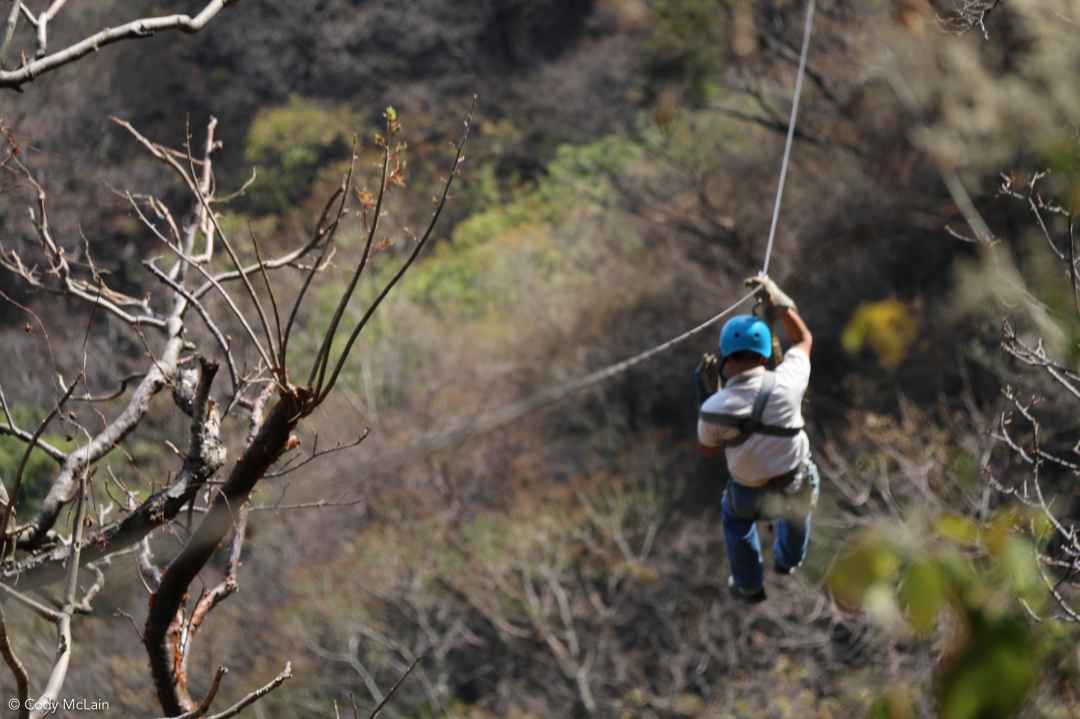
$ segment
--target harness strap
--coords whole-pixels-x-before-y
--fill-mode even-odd
[[[699,416],[707,422],[735,427],[741,435],[725,443],[729,447],[733,447],[743,443],[753,434],[762,434],[781,437],[794,437],[803,431],[804,427],[781,427],[764,424],[762,420],[765,408],[774,390],[776,379],[774,373],[766,371],[762,378],[762,385],[755,398],[751,414],[747,416],[735,415],[702,411]]]
[[[751,418],[751,423],[755,426],[761,426],[764,409],[775,387],[775,373],[768,371],[764,371],[762,378],[762,384],[757,395],[752,409]]]

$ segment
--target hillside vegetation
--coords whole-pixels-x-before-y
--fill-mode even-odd
[[[198,146],[211,114],[220,120],[217,180],[223,194],[255,178],[222,212],[230,235],[254,234],[268,257],[304,238],[356,155],[355,215],[340,229],[335,253],[300,318],[294,353],[304,377],[365,244],[364,223],[378,189],[384,112],[400,120],[406,143],[369,272],[344,317],[358,322],[425,227],[464,117],[472,112],[474,137],[432,244],[374,317],[332,396],[305,425],[280,470],[317,450],[368,439],[262,483],[255,493],[237,594],[212,613],[191,658],[193,695],[205,693],[218,664],[251,681],[225,681],[220,692],[231,703],[291,662],[294,678],[248,711],[258,717],[327,716],[376,705],[415,663],[381,717],[579,717],[1072,717],[1078,712],[1076,422],[1080,328],[1073,212],[1079,199],[1076,0],[1003,0],[999,3],[819,0],[798,132],[770,274],[795,298],[815,337],[811,387],[804,411],[823,483],[809,560],[793,577],[767,575],[768,603],[749,609],[729,597],[719,503],[726,478],[721,463],[698,456],[691,370],[716,341],[715,328],[584,392],[492,428],[493,413],[661,343],[727,308],[762,264],[802,32],[804,4],[772,0],[310,1],[272,4],[240,0],[202,34],[117,45],[7,97],[0,122],[50,191],[51,222],[74,254],[86,234],[113,287],[140,297],[154,284],[139,260],[162,253],[121,194],[127,190],[179,200],[185,190],[108,118],[116,115],[160,143]],[[76,305],[0,273],[0,383],[17,422],[31,427],[55,401],[46,350],[64,373],[86,364],[88,392],[106,393],[147,360],[146,339],[108,321],[71,321]],[[135,560],[116,559],[92,612],[76,624],[77,650],[95,658],[72,669],[65,694],[106,698],[125,717],[158,711],[139,634],[148,607]],[[168,480],[189,425],[154,404],[148,422],[105,462],[142,499]],[[0,246],[31,246],[27,187],[5,176],[0,201]],[[54,647],[32,639],[45,623],[31,613],[6,608],[12,640],[33,675],[46,673]],[[25,476],[17,518],[32,516],[50,481],[48,456],[33,454]],[[98,26],[121,4],[138,13],[160,3],[80,3],[72,20]],[[154,536],[154,554],[170,557],[191,527],[178,519]],[[0,476],[10,491],[23,444],[1,437]],[[273,275],[281,297],[300,291],[303,272]],[[201,577],[212,587],[229,564],[224,546]],[[65,447],[81,438],[50,432],[44,439]],[[30,307],[49,332],[45,339],[20,305]]]

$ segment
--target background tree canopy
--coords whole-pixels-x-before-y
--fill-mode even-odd
[[[35,194],[13,168],[16,159],[49,193],[49,222],[70,263],[137,301],[162,288],[143,262],[172,260],[132,207],[126,191],[179,208],[177,226],[188,227],[201,216],[184,185],[111,118],[131,123],[146,139],[193,151],[193,171],[212,115],[219,123],[213,185],[223,235],[257,239],[260,257],[279,257],[319,230],[316,219],[352,167],[349,207],[289,344],[290,382],[302,383],[358,263],[367,263],[342,326],[356,326],[418,244],[445,179],[462,118],[473,112],[464,166],[427,248],[367,325],[332,395],[288,437],[286,450],[252,494],[240,564],[225,543],[190,586],[192,604],[238,568],[239,594],[215,608],[191,646],[191,696],[210,691],[213,668],[232,670],[219,689],[223,707],[272,679],[291,661],[292,679],[247,710],[252,716],[333,716],[354,702],[367,715],[414,666],[382,714],[393,717],[1073,717],[1079,705],[1075,624],[1080,621],[1076,402],[1080,398],[1080,287],[1073,215],[1080,200],[1077,0],[819,0],[792,165],[771,273],[796,300],[815,336],[812,384],[805,409],[823,489],[810,557],[795,577],[768,576],[769,603],[749,610],[728,598],[718,499],[725,485],[722,467],[697,455],[691,371],[703,352],[715,350],[715,331],[535,414],[487,430],[490,418],[516,404],[677,335],[718,312],[761,265],[799,55],[804,4],[777,0],[234,0],[196,34],[164,33],[100,50],[28,82],[2,106],[7,171],[0,176],[0,249],[24,253],[40,245],[32,217]],[[57,378],[85,371],[85,392],[107,396],[123,378],[146,371],[157,342],[90,307],[0,271],[1,418],[30,431],[57,405]],[[126,554],[102,568],[107,579],[91,607],[74,622],[74,659],[62,694],[101,698],[126,717],[160,712],[140,632],[149,612],[144,565]],[[192,425],[162,394],[141,424],[103,459],[88,495],[91,506],[142,503],[176,478]],[[159,12],[163,2],[72,3],[51,23],[49,47],[60,49],[89,29]],[[46,621],[13,600],[4,600],[7,633],[30,676],[41,684],[54,663]],[[13,518],[17,526],[39,514],[58,464],[44,451],[30,453]],[[180,511],[144,546],[162,567],[186,544],[200,517]],[[218,294],[204,303],[235,347],[242,375],[259,365],[247,334]],[[0,435],[0,475],[9,494],[26,442]],[[314,256],[267,279],[280,298],[299,293]],[[37,37],[22,19],[3,68],[31,61]],[[99,428],[123,409],[122,399],[73,409],[84,426]],[[62,453],[86,442],[61,419],[41,439]],[[386,145],[393,148],[387,197],[376,211]],[[186,338],[215,360],[210,331],[201,325]],[[74,536],[74,506],[59,516],[59,535]],[[253,243],[237,241],[241,264],[259,262]],[[14,676],[0,671],[0,696],[16,693]],[[247,446],[225,439],[230,463]],[[368,244],[370,222],[381,222],[378,241]],[[51,4],[25,3],[38,18]]]

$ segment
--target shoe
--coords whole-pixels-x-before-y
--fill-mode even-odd
[[[777,574],[781,575],[786,576],[793,574],[798,567],[787,567],[778,563],[774,563],[774,570]]]
[[[733,577],[729,575],[728,584],[729,591],[736,600],[749,604],[756,604],[765,601],[767,597],[764,587],[759,588],[755,590],[747,590],[736,585]]]

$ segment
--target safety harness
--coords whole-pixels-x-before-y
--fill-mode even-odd
[[[734,447],[744,443],[752,434],[761,434],[780,437],[794,437],[803,431],[804,427],[780,427],[763,423],[762,419],[765,408],[775,387],[776,378],[774,372],[764,371],[762,379],[762,384],[755,399],[751,414],[747,416],[702,411],[700,415],[702,419],[708,422],[727,426],[735,429],[740,433],[731,440],[725,440],[724,445],[728,447]]]

